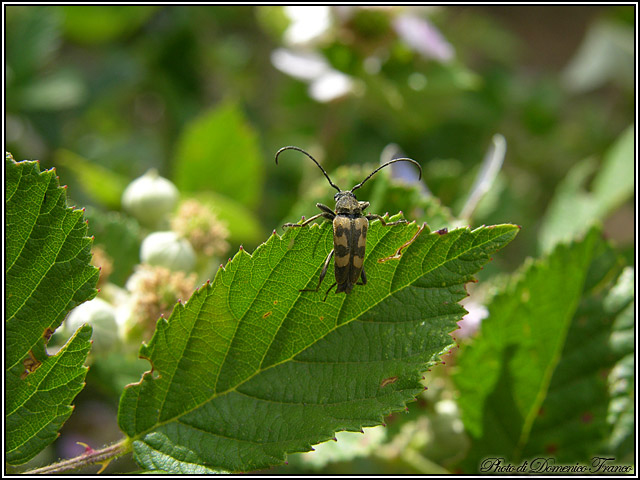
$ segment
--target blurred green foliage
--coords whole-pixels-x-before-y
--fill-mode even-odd
[[[290,151],[277,168],[272,158],[279,147],[295,144],[311,152],[343,189],[357,184],[381,159],[386,146],[396,143],[398,152],[421,163],[430,198],[418,184],[396,186],[387,180],[392,172],[383,172],[358,192],[359,199],[371,201],[371,213],[404,211],[408,220],[427,221],[434,230],[450,225],[462,209],[495,133],[504,135],[508,147],[503,168],[471,219],[472,226],[510,222],[523,226],[517,240],[479,275],[480,279],[514,270],[525,258],[549,249],[560,236],[572,237],[594,220],[603,222],[605,232],[628,259],[634,258],[634,228],[630,181],[619,187],[631,165],[635,111],[633,34],[634,6],[470,6],[363,8],[354,6],[312,7],[311,23],[305,24],[291,6],[144,6],[8,5],[6,11],[6,146],[16,159],[39,159],[43,169],[55,167],[77,205],[94,207],[96,243],[101,231],[109,231],[105,245],[129,228],[115,221],[121,192],[129,182],[152,167],[177,184],[183,197],[204,199],[229,226],[232,253],[242,244],[251,251],[284,223],[317,214],[316,201],[331,205],[332,190],[311,161]],[[363,458],[341,470],[423,472],[441,469],[421,466],[421,460],[389,460],[380,455],[363,467]],[[119,275],[122,283],[134,260],[135,241],[129,238],[121,254],[128,258]],[[328,13],[323,31],[301,43],[292,38],[294,29],[309,34],[323,22]]]
[[[232,181],[227,173],[213,179],[210,172],[217,162],[226,163],[255,195],[250,204],[267,232],[289,213],[289,206],[297,199],[302,165],[275,169],[271,157],[278,147],[289,144],[320,148],[328,172],[343,164],[376,162],[387,143],[399,143],[405,154],[422,162],[428,186],[444,205],[453,206],[466,195],[492,135],[499,132],[507,139],[508,148],[499,198],[494,209],[474,219],[478,224],[514,221],[525,226],[537,225],[558,183],[574,164],[591,155],[601,155],[633,118],[633,92],[626,75],[599,76],[593,89],[574,93],[558,65],[525,64],[531,52],[565,36],[565,44],[552,46],[564,53],[563,64],[567,65],[578,49],[582,35],[594,25],[597,48],[621,41],[613,32],[633,31],[629,7],[572,7],[583,23],[571,24],[572,9],[537,8],[538,15],[565,16],[567,31],[529,33],[526,38],[516,33],[521,23],[526,34],[529,10],[524,6],[508,15],[509,9],[468,7],[397,9],[333,8],[331,22],[323,35],[304,48],[320,53],[332,67],[352,77],[356,86],[353,92],[330,102],[318,102],[309,96],[304,82],[277,71],[270,60],[274,50],[286,45],[286,30],[293,22],[283,7],[271,6],[7,6],[7,148],[18,158],[39,158],[45,167],[59,166],[64,184],[85,181],[72,165],[55,163],[62,148],[130,180],[154,166],[171,181],[180,178],[180,159],[194,152],[184,145],[202,115],[225,102],[254,134],[255,151],[247,155],[237,144],[233,123],[202,133],[200,162],[212,162],[197,180],[202,187],[227,194]],[[450,61],[425,58],[409,46],[392,26],[400,14],[428,18],[456,52]],[[524,228],[519,241],[524,251],[512,254],[514,262],[535,251],[536,229]],[[82,196],[73,188],[79,204],[100,201],[93,195]]]

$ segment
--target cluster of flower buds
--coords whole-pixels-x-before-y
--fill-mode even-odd
[[[88,323],[93,327],[93,353],[98,354],[112,350],[118,342],[138,346],[141,340],[148,340],[154,331],[156,322],[161,316],[168,317],[178,301],[188,299],[194,291],[198,279],[211,278],[211,265],[216,265],[229,249],[227,227],[217,217],[210,207],[194,199],[187,199],[181,202],[178,190],[172,182],[160,176],[156,170],[151,170],[129,184],[123,193],[122,200],[123,210],[138,221],[146,233],[140,248],[140,264],[136,266],[123,289],[109,282],[109,275],[117,266],[101,246],[93,246],[93,264],[101,269],[99,284],[100,290],[98,297],[79,306],[72,311],[65,322],[65,331],[71,335],[81,324]]]

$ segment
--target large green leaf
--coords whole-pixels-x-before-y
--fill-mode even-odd
[[[453,230],[447,234],[420,232],[416,224],[384,227],[373,221],[368,235],[366,265],[368,285],[357,285],[351,295],[332,294],[323,302],[324,291],[333,280],[330,272],[320,293],[298,291],[315,286],[324,260],[333,245],[331,224],[288,230],[282,238],[274,234],[251,255],[241,250],[224,269],[220,269],[213,283],[203,286],[183,305],[178,305],[168,320],[160,319],[153,340],[139,352],[153,367],[139,383],[126,389],[120,401],[119,425],[132,440],[135,458],[143,468],[183,472],[192,464],[233,471],[246,471],[281,463],[287,453],[311,450],[311,445],[330,439],[340,430],[358,431],[363,427],[381,424],[384,415],[403,409],[422,389],[420,373],[454,342],[449,335],[465,311],[457,302],[466,295],[464,287],[492,254],[513,239],[519,229],[512,225]],[[403,247],[401,256],[392,257]]]
[[[7,425],[12,435],[7,445],[7,462],[14,464],[23,463],[31,458],[56,438],[57,431],[73,409],[69,404],[82,387],[86,370],[83,366],[89,347],[90,329],[81,329],[62,351],[54,356],[47,356],[46,343],[71,308],[95,296],[99,270],[90,265],[91,239],[87,237],[87,226],[83,219],[83,212],[67,207],[65,189],[60,187],[53,170],[40,172],[38,162],[26,161],[17,163],[7,154],[6,165],[6,281],[5,346]]]
[[[235,104],[228,103],[206,112],[187,125],[179,140],[174,165],[174,181],[180,192],[216,191],[250,207],[254,207],[261,197],[264,172],[264,164],[260,154],[257,135],[240,110]]]
[[[490,316],[483,322],[481,335],[462,349],[455,381],[460,391],[459,403],[466,428],[474,441],[465,463],[465,471],[476,473],[482,457],[501,457],[512,463],[536,456],[552,454],[559,462],[585,462],[602,447],[609,430],[606,423],[608,396],[605,371],[621,356],[610,348],[611,325],[619,311],[606,310],[603,305],[605,288],[619,271],[617,259],[610,246],[602,242],[598,229],[592,229],[582,241],[569,245],[559,244],[549,257],[530,263],[489,306]]]

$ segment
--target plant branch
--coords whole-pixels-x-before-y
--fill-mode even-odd
[[[116,444],[112,445],[100,450],[96,450],[90,449],[81,455],[77,457],[69,459],[50,465],[25,472],[26,475],[43,474],[57,474],[77,469],[95,464],[105,464],[116,458],[125,454],[131,451],[131,445],[130,440],[126,439]]]

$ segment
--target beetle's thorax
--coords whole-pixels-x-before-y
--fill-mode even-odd
[[[337,214],[352,214],[361,215],[361,206],[354,194],[350,191],[341,191],[336,193],[334,197],[336,204],[335,210]]]

